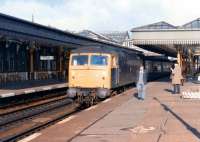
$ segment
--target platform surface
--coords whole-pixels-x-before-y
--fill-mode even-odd
[[[21,89],[19,83],[18,86],[20,87],[16,88],[1,88],[0,91],[0,98],[5,98],[14,96],[19,95],[33,93],[42,91],[55,89],[58,88],[62,88],[67,87],[68,83],[62,82],[58,82],[52,83],[52,82],[50,83],[48,85],[48,83],[40,85],[40,84],[32,86],[31,87],[31,83],[30,85],[26,85],[24,88],[24,84],[20,85],[22,86]]]
[[[135,91],[124,96],[125,100],[119,102],[124,102],[117,106],[112,110],[108,110],[105,114],[101,116],[97,119],[94,118],[97,116],[92,116],[92,111],[97,111],[98,114],[103,113],[97,110],[104,106],[101,104],[92,110],[83,112],[65,120],[59,124],[56,124],[38,133],[32,135],[32,140],[30,137],[29,141],[36,142],[41,142],[45,141],[52,142],[67,142],[65,141],[74,142],[143,142],[200,142],[200,100],[184,99],[181,98],[180,95],[171,95],[171,86],[169,82],[164,81],[154,82],[148,83],[147,88],[147,95],[145,100],[143,101],[138,100],[134,95]],[[200,88],[199,84],[185,83],[181,88],[182,91],[192,91]],[[111,101],[107,102],[113,105],[119,101],[115,98]],[[88,123],[88,125],[79,125],[82,123]],[[111,105],[108,107],[107,105],[107,109],[111,109]],[[104,107],[101,111],[106,111]],[[34,135],[38,135],[34,137]]]

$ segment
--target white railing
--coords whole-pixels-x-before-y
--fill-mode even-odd
[[[57,71],[49,71],[45,72],[34,72],[34,80],[43,80],[50,79],[54,79],[58,78],[59,74],[59,72]]]
[[[14,72],[10,73],[0,73],[0,83],[14,82],[19,81],[23,81],[28,80],[28,72]]]
[[[29,73],[27,72],[13,72],[11,73],[0,73],[0,84],[2,84],[14,82],[28,81],[29,79]],[[56,79],[66,79],[65,71],[61,73],[57,71],[49,71],[45,72],[34,72],[34,79],[32,80],[41,80]]]

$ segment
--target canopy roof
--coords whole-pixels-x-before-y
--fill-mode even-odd
[[[131,40],[127,41],[128,42],[127,44],[135,45],[145,49],[163,54],[165,54],[169,56],[176,56],[177,52],[177,48],[178,49],[182,48],[183,50],[187,51],[189,48],[193,50],[195,55],[198,51],[199,53],[200,41],[200,18],[198,18],[181,26],[175,26],[166,22],[163,21],[138,27],[131,29],[132,34],[133,32]]]

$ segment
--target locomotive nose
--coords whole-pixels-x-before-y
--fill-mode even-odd
[[[105,85],[107,85],[109,81],[108,82],[108,77],[106,71],[102,69],[87,69],[83,70],[84,69],[80,70],[73,70],[71,74],[70,81],[71,87],[75,87],[88,88],[103,88],[107,86]]]

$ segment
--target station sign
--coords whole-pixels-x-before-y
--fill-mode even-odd
[[[178,58],[171,57],[168,56],[167,58],[172,61],[178,60],[176,59]]]
[[[54,56],[40,56],[40,60],[54,60]]]

